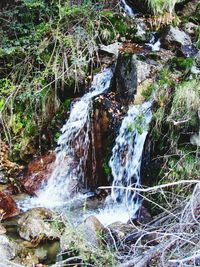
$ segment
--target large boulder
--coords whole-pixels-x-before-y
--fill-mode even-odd
[[[176,51],[177,54],[187,57],[196,57],[198,53],[198,50],[194,44],[193,44],[191,39],[189,35],[185,32],[177,27],[170,26],[169,30],[167,34],[163,40],[162,39],[163,47],[169,48],[167,49],[171,50]]]
[[[28,241],[35,242],[39,242],[45,239],[50,240],[59,239],[61,236],[63,227],[63,223],[61,222],[56,214],[49,210],[45,208],[33,208],[22,215],[20,219],[18,220],[19,232],[20,237]]]
[[[10,218],[15,216],[19,214],[20,211],[19,210],[16,203],[11,196],[10,196],[3,192],[0,192],[0,213],[3,219]]]
[[[137,73],[136,62],[134,58],[131,54],[125,55],[127,54],[120,54],[118,58],[116,68],[114,80],[115,82],[114,86],[116,87],[116,91],[119,96],[121,102],[125,104],[128,104],[132,102],[134,98],[134,94],[136,93],[137,85]]]
[[[127,105],[133,102],[134,100],[135,95],[137,92],[138,85],[145,81],[153,75],[159,67],[161,65],[156,62],[156,61],[149,59],[148,58],[148,54],[145,59],[142,59],[140,53],[137,54],[125,53],[119,55],[117,63],[113,86],[116,91],[118,95],[119,100],[122,104]],[[124,47],[124,51],[126,51],[126,47]]]
[[[181,30],[177,27],[170,26],[169,30],[166,37],[166,41],[170,44],[173,43],[177,43],[181,45],[191,45],[192,43],[190,36],[185,33],[185,32]]]

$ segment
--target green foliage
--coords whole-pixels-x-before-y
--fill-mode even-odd
[[[195,80],[188,80],[190,81],[185,81],[183,82],[175,88],[175,90],[173,98],[171,110],[168,119],[170,122],[171,120],[176,122],[181,121],[186,122],[180,125],[184,127],[185,129],[186,125],[192,126],[196,125],[198,125],[197,113],[200,106],[200,83]]]
[[[145,88],[143,88],[141,95],[142,93],[142,96],[146,99],[144,100],[149,100],[152,95],[152,94],[154,90],[154,85],[150,84],[152,85],[150,85]]]
[[[136,120],[134,124],[134,130],[135,128],[140,135],[143,133],[144,129],[144,126],[145,128],[143,121],[144,123],[144,114],[143,113],[138,115]]]
[[[83,266],[93,265],[94,266],[116,266],[115,254],[110,249],[108,245],[107,247],[102,236],[102,232],[97,230],[91,230],[88,226],[82,224],[75,228],[68,225],[65,230],[62,240],[67,255],[70,251],[70,255],[77,256],[81,259]]]
[[[200,49],[200,26],[198,26],[196,31],[197,35],[197,39],[196,44],[197,44],[197,48]],[[199,9],[199,11],[200,11],[200,10]]]
[[[16,88],[13,84],[10,79],[6,78],[2,78],[1,80],[0,78],[0,111],[2,110],[6,101],[7,97],[9,97],[16,89]]]
[[[103,165],[103,170],[106,176],[110,176],[111,174],[111,169],[108,162],[105,162]]]
[[[86,75],[89,67],[93,66],[94,59],[97,54],[97,49],[98,43],[113,41],[119,33],[124,35],[127,28],[125,20],[122,16],[119,18],[111,11],[107,19],[102,11],[103,5],[99,6],[98,9],[92,5],[91,1],[85,1],[80,5],[70,5],[70,1],[23,0],[13,8],[6,9],[0,14],[2,26],[0,30],[1,37],[0,42],[0,59],[4,64],[4,68],[0,68],[0,109],[2,122],[5,126],[4,138],[10,143],[20,143],[23,136],[30,137],[38,135],[42,128],[51,123],[57,112],[66,116],[66,110],[70,105],[69,95],[71,97],[73,92],[79,91],[79,85],[84,84]],[[66,92],[65,99],[68,97],[62,104],[59,98],[59,91]]]
[[[198,111],[200,104],[200,82],[185,75],[184,70],[188,70],[188,64],[190,68],[193,63],[190,59],[176,59],[173,61],[177,63],[171,68],[171,72],[169,68],[164,68],[159,75],[157,80],[152,84],[155,101],[153,116],[151,135],[153,138],[154,146],[156,150],[156,155],[161,155],[160,160],[161,168],[158,181],[155,183],[164,184],[181,180],[198,179],[199,157],[198,148],[195,148],[196,144],[192,144],[191,139],[192,135],[197,136],[198,128]],[[156,204],[162,206],[166,209],[171,208],[172,205],[175,205],[189,194],[191,193],[191,185],[186,187],[180,185],[165,189],[158,193],[149,196],[150,200],[156,203],[153,207],[152,214],[159,213],[161,210]],[[182,68],[182,72],[176,72],[176,70]]]
[[[148,0],[149,5],[152,10],[153,10],[154,14],[161,14],[165,11],[172,13],[174,9],[176,3],[180,2],[180,0]]]
[[[187,73],[189,72],[194,64],[194,60],[195,59],[191,58],[176,57],[172,59],[172,61],[171,65],[172,69],[176,69],[184,72]]]

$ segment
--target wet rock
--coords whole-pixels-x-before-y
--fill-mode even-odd
[[[63,225],[59,220],[56,214],[49,210],[45,208],[33,208],[22,215],[20,219],[18,221],[19,229],[19,233],[20,237],[28,241],[35,242],[39,243],[40,241],[45,240],[50,240],[59,239],[61,235],[63,227]]]
[[[122,103],[128,104],[132,102],[134,98],[134,95],[136,91],[137,87],[137,75],[136,62],[132,55],[124,55],[120,54],[118,58],[114,80],[115,80],[116,91],[118,94]]]
[[[0,260],[5,259],[5,260],[9,260],[13,259],[16,255],[17,249],[16,245],[9,240],[8,237],[4,236],[5,235],[0,235]]]
[[[107,185],[109,184],[109,169],[107,166],[108,159],[111,153],[116,133],[121,123],[121,119],[124,114],[125,110],[121,104],[116,100],[116,95],[113,91],[105,95],[102,95],[94,99],[93,106],[92,123],[92,127],[90,147],[88,155],[86,174],[87,180],[87,187],[91,189],[91,190],[95,190],[98,186]]]
[[[28,169],[23,179],[20,181],[23,186],[27,192],[33,195],[34,195],[39,188],[42,182],[47,180],[47,179],[53,168],[53,164],[52,164],[55,160],[55,156],[54,152],[50,151],[44,155],[37,158],[30,162],[28,166]]]
[[[185,32],[177,27],[170,26],[170,28],[165,38],[166,39],[162,39],[162,43],[163,47],[176,52],[177,55],[188,57],[197,57],[198,51],[198,50],[193,43],[192,45],[192,41],[189,35]]]
[[[146,57],[145,58],[141,55],[140,54],[136,55],[129,54],[129,55],[124,54],[120,54],[117,64],[116,71],[114,79],[114,85],[119,98],[119,102],[121,102],[126,105],[134,101],[134,97],[137,92],[137,89],[138,85],[147,79],[153,76],[153,75],[157,70],[160,66],[162,64],[159,64],[155,61]]]
[[[12,197],[6,194],[7,193],[0,192],[0,213],[3,219],[10,218],[15,216],[19,214],[19,210],[16,203],[15,202]]]

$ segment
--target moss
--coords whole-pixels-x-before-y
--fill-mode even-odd
[[[186,58],[180,57],[177,57],[173,58],[171,62],[171,66],[172,70],[178,70],[182,71],[186,73],[190,72],[192,67],[193,66],[195,61],[194,60],[193,58]]]
[[[103,165],[103,171],[106,177],[109,179],[111,175],[111,169],[109,165],[109,161],[111,157],[112,153],[112,151],[114,139],[113,135],[110,135],[106,140],[105,145]]]

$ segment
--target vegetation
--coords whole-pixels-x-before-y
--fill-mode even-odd
[[[175,4],[181,2],[181,0],[167,0],[169,1],[161,0],[148,0],[149,5],[152,10],[153,10],[154,14],[161,14],[165,11],[172,13],[174,10]]]
[[[0,61],[5,65],[0,71],[0,93],[1,97],[0,104],[1,124],[3,128],[3,136],[10,145],[10,148],[19,154],[21,147],[28,142],[32,142],[32,146],[42,143],[39,139],[36,143],[32,137],[37,137],[41,140],[41,134],[46,126],[51,124],[52,121],[59,125],[56,121],[58,117],[56,114],[62,114],[70,106],[66,104],[66,99],[79,94],[88,83],[87,76],[98,64],[98,44],[107,43],[114,40],[119,35],[125,35],[127,28],[124,17],[117,16],[111,11],[103,11],[103,6],[98,6],[92,5],[90,1],[86,1],[80,6],[75,5],[71,6],[69,1],[24,0],[15,7],[6,9],[0,14],[2,23],[1,34],[3,37],[0,41],[1,46],[0,53]]]
[[[124,188],[138,193],[152,217],[148,222],[140,220],[146,215],[142,208],[138,211],[137,218],[121,225],[111,225],[96,231],[94,222],[84,223],[72,228],[67,219],[64,226],[58,219],[50,222],[52,229],[60,232],[59,241],[62,246],[62,255],[58,255],[59,266],[75,265],[90,266],[172,266],[188,266],[199,264],[199,223],[200,219],[199,206],[199,173],[200,159],[199,155],[200,137],[200,90],[199,73],[200,61],[198,48],[200,50],[199,3],[190,16],[175,16],[175,5],[179,3],[184,6],[186,1],[176,0],[148,0],[143,3],[153,11],[143,16],[129,17],[124,15],[119,6],[119,1],[102,1],[34,0],[21,0],[0,10],[1,33],[0,46],[0,163],[0,184],[12,181],[6,190],[14,194],[26,189],[26,170],[22,173],[22,168],[17,164],[22,164],[26,169],[29,162],[36,156],[54,148],[60,134],[60,128],[69,115],[71,104],[88,90],[93,76],[104,67],[116,60],[115,56],[99,49],[100,45],[109,45],[119,41],[123,43],[119,50],[131,62],[125,72],[130,73],[133,66],[132,61],[141,60],[152,69],[146,75],[147,70],[140,66],[141,75],[145,77],[145,83],[141,82],[142,96],[138,93],[138,101],[154,99],[152,110],[153,117],[149,128],[149,138],[150,142],[144,150],[148,150],[147,160],[144,154],[144,169],[150,164],[147,175],[148,181],[139,186]],[[116,84],[115,74],[112,82],[111,91],[99,100],[99,106],[95,107],[99,113],[96,120],[97,125],[92,125],[87,138],[94,134],[95,148],[89,146],[86,167],[89,177],[86,183],[100,184],[97,180],[106,178],[108,183],[112,183],[112,172],[109,162],[117,133],[128,106],[121,100],[116,88],[123,85]],[[194,50],[186,56],[181,45],[176,42],[168,43],[165,37],[171,23],[184,29],[186,22],[192,44],[187,47]],[[131,139],[134,129],[139,134],[143,134],[145,114],[139,114],[136,120],[126,127]],[[152,29],[156,29],[163,47],[162,52],[150,51],[147,41],[155,34]],[[39,233],[39,238],[23,244],[22,254],[28,248],[34,254],[34,247],[46,240]],[[95,205],[104,203],[105,197],[110,191],[100,192],[98,188],[91,197]],[[84,157],[84,148],[80,147],[73,159],[69,158],[69,164],[75,169],[78,161]],[[41,155],[37,164],[45,171],[45,180],[49,170]],[[34,183],[40,175],[32,166],[30,183]],[[83,185],[75,180],[71,187],[74,195]],[[121,158],[122,164],[126,164],[126,147]],[[94,173],[101,168],[103,178]],[[87,205],[78,202],[77,206],[86,209]],[[78,134],[73,146],[79,146]],[[4,171],[8,173],[6,179],[2,179]],[[106,128],[101,137],[101,126]],[[4,211],[0,202],[0,213]],[[53,154],[48,163],[55,159]],[[119,265],[125,261],[128,265]],[[46,263],[43,258],[40,264]],[[105,136],[109,130],[109,137]],[[97,160],[97,153],[101,158]],[[92,183],[89,179],[96,179]],[[130,87],[134,84],[130,81]],[[84,128],[80,135],[84,134]],[[88,170],[91,165],[92,171]]]

